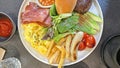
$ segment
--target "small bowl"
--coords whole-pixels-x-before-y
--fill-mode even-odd
[[[43,6],[38,0],[36,0],[37,3],[40,7],[45,8],[49,8],[53,5],[46,6]]]
[[[10,36],[6,38],[4,37],[0,37],[0,44],[2,44],[6,42],[11,39],[11,38],[14,34],[16,30],[16,26],[12,19],[11,17],[10,19],[10,16],[3,12],[0,12],[0,17],[8,18],[11,22],[13,26],[12,32]]]

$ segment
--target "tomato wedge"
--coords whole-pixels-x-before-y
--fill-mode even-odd
[[[94,36],[90,35],[89,35],[89,37],[85,39],[85,45],[89,48],[93,48],[95,46],[96,42]]]
[[[84,43],[82,40],[79,44],[78,50],[84,50],[86,47],[85,43]]]
[[[84,34],[83,40],[84,38],[84,40],[88,38],[89,36],[89,34],[85,33]]]
[[[93,48],[95,46],[96,42],[96,41],[93,35],[90,35],[86,33],[84,33],[84,36],[82,40],[79,44],[78,50],[84,50],[87,46],[89,48]]]

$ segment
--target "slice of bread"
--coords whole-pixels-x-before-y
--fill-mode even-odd
[[[55,0],[55,3],[58,14],[71,13],[75,7],[76,6],[77,0]]]
[[[5,52],[6,51],[2,48],[0,48],[0,60],[2,60],[4,56]]]

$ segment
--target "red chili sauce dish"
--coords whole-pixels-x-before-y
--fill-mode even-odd
[[[12,33],[13,27],[12,23],[10,19],[6,17],[1,17],[0,20],[0,37],[3,37],[8,38]]]

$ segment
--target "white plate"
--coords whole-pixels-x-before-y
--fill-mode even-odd
[[[33,0],[29,1],[31,0],[24,0],[19,11],[18,20],[18,28],[20,37],[22,42],[24,46],[30,54],[38,60],[44,63],[49,64],[47,59],[39,54],[37,51],[35,51],[25,39],[23,35],[23,30],[21,26],[21,22],[20,15],[21,17],[21,12],[23,12],[26,5],[30,2],[34,2],[36,0],[31,1]],[[103,28],[103,22],[100,26],[101,30],[100,31],[96,36],[95,34],[96,43],[95,47],[91,49],[88,49],[88,48],[82,51],[80,51],[79,50],[78,55],[77,59],[78,58],[75,62],[68,62],[70,63],[65,62],[63,66],[66,66],[74,64],[79,62],[86,58],[88,56],[94,51],[98,44],[100,40],[102,34]],[[92,4],[92,5],[89,11],[94,13],[95,14],[99,16],[103,19],[103,15],[101,9],[97,0],[91,0],[93,1]],[[57,66],[57,64],[56,64],[52,64],[50,65]]]

